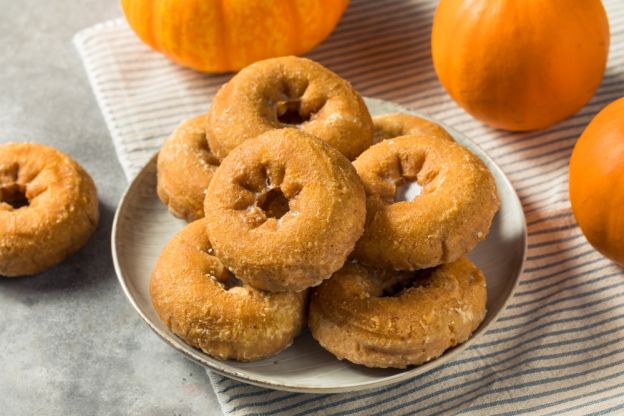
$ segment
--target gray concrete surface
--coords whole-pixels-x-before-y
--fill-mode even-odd
[[[121,14],[117,0],[52,1],[30,0],[0,0],[0,143],[11,141],[33,141],[51,145],[73,156],[91,173],[98,187],[102,220],[95,235],[84,249],[60,265],[39,276],[15,279],[0,278],[0,415],[212,415],[221,414],[206,374],[200,367],[186,360],[159,339],[140,319],[126,300],[117,282],[111,259],[109,236],[115,207],[126,185],[106,128],[71,40],[75,31]]]

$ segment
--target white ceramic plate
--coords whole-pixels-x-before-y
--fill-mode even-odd
[[[461,134],[446,127],[455,139],[483,159],[495,176],[501,203],[500,210],[494,219],[489,236],[468,255],[484,272],[487,280],[488,300],[486,318],[470,340],[448,351],[437,359],[420,366],[404,370],[382,369],[370,369],[338,360],[319,346],[306,330],[289,349],[272,358],[249,363],[217,360],[189,346],[176,336],[161,322],[152,306],[149,291],[149,283],[151,271],[162,249],[172,236],[184,226],[184,222],[173,217],[156,196],[156,157],[145,166],[128,188],[117,209],[112,232],[112,252],[117,275],[127,297],[146,323],[164,340],[187,357],[220,374],[249,383],[269,388],[292,391],[319,393],[354,391],[391,384],[427,371],[456,357],[482,334],[495,320],[505,306],[517,283],[524,262],[526,247],[526,227],[523,211],[516,193],[503,173],[485,153]],[[373,99],[366,99],[367,104],[372,115],[394,112],[412,112],[395,104]]]

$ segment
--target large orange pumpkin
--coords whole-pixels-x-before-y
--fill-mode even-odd
[[[206,72],[217,72],[236,71],[256,61],[276,56],[304,54],[327,37],[336,25],[348,4],[347,0],[120,0],[128,22],[139,37],[147,44],[182,65]]]
[[[431,42],[434,67],[441,83],[456,102],[476,118],[495,127],[511,130],[530,130],[544,128],[566,118],[576,112],[591,98],[601,81],[605,68],[609,45],[609,30],[607,17],[600,0],[441,0],[435,12]]]
[[[576,220],[589,242],[599,251],[619,264],[624,266],[624,98],[620,98],[606,107],[592,120],[575,145],[570,162],[569,183],[570,199]]]

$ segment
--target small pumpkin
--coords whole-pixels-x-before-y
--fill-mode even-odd
[[[431,40],[433,63],[440,82],[455,101],[474,117],[497,128],[522,131],[545,128],[573,114],[587,103],[599,85],[605,69],[609,45],[609,30],[607,16],[600,0],[441,0],[435,12]]]
[[[140,0],[121,0],[123,11],[130,26],[146,44],[182,65],[206,72],[217,72],[236,71],[256,61],[277,56],[304,54],[322,41],[330,34],[348,5],[348,0]]]
[[[573,212],[577,222],[589,242],[600,252],[621,265],[624,265],[624,98],[620,98],[607,106],[591,121],[575,145],[569,165],[569,193]]]

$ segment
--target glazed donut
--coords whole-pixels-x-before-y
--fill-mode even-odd
[[[207,137],[211,148],[219,159],[223,159],[227,154],[244,141],[267,131],[289,127],[296,127],[325,141],[336,148],[351,161],[372,144],[372,120],[362,99],[349,83],[321,65],[308,59],[291,56],[264,60],[253,64],[241,71],[220,89],[214,98],[206,126]]]
[[[382,141],[364,153],[353,163],[364,185],[367,196],[367,221],[363,235],[356,245],[354,256],[357,260],[374,267],[410,270],[432,267],[455,260],[469,251],[486,236],[499,204],[495,181],[491,173],[479,158],[457,143],[426,136],[403,136],[398,138]],[[411,201],[395,201],[397,188],[410,181],[416,181],[422,188],[421,194]]]
[[[375,269],[351,262],[313,291],[311,299],[308,324],[314,338],[326,349],[339,358],[369,367],[398,368],[425,363],[439,356],[446,350],[467,340],[485,317],[487,292],[485,279],[480,270],[464,256],[457,260],[435,268],[413,272],[397,272]]]
[[[362,233],[365,219],[365,196],[363,188],[351,163],[335,149],[313,136],[294,129],[283,129],[271,131],[243,143],[225,158],[215,173],[208,189],[205,202],[206,224],[216,254],[237,277],[256,288],[271,291],[298,291],[317,285],[341,267]]]
[[[161,254],[152,273],[150,288],[152,303],[159,316],[171,331],[190,345],[216,358],[249,361],[265,358],[276,354],[289,346],[302,329],[305,319],[306,292],[294,293],[273,293],[261,291],[239,282],[228,272],[218,258],[213,255],[203,218],[188,225],[169,242]]]
[[[185,121],[176,129],[172,135],[164,144],[158,155],[157,168],[157,192],[160,199],[176,217],[183,218],[189,222],[204,217],[203,203],[206,190],[214,172],[220,163],[209,149],[205,134],[206,115],[201,115]]]
[[[446,130],[439,125],[431,121],[413,115],[398,113],[392,113],[373,117],[374,133],[374,143],[378,143],[385,140],[406,135],[424,135],[438,138],[444,140],[455,141]]]
[[[0,275],[10,277],[36,274],[55,265],[80,249],[87,241],[96,228],[99,216],[96,188],[91,178],[82,167],[68,156],[51,147],[30,143],[8,143],[0,145]]]

